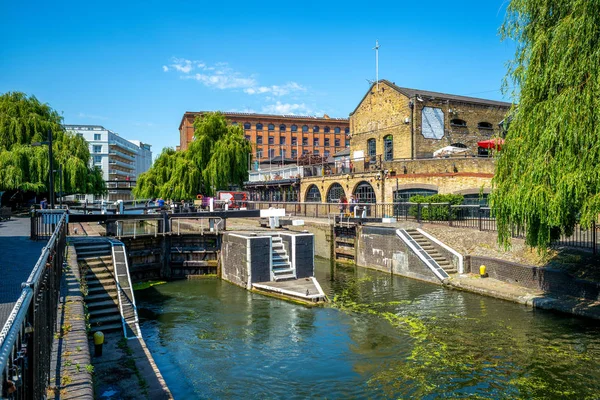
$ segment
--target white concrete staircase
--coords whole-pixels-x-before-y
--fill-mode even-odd
[[[430,240],[415,229],[407,229],[406,231],[423,250],[448,274],[454,274],[458,272],[455,266],[433,246]]]
[[[87,284],[87,292],[84,299],[88,309],[89,315],[89,322],[92,333],[99,331],[105,333],[124,329],[123,328],[120,311],[119,311],[117,287],[115,280],[112,253],[110,243],[103,241],[93,240],[95,241],[79,241],[74,243],[80,268]]]
[[[272,251],[271,256],[272,274],[274,281],[280,281],[296,279],[295,269],[290,261],[289,256],[285,248],[281,236],[272,236]]]

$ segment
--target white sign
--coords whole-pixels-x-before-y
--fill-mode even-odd
[[[284,209],[268,208],[270,209],[266,209],[260,210],[260,216],[261,218],[274,217],[284,217],[285,215],[285,209]]]
[[[422,125],[421,130],[422,134],[425,138],[432,139],[439,139],[443,138],[444,134],[444,113],[442,109],[438,108],[428,107],[424,107],[422,110]]]

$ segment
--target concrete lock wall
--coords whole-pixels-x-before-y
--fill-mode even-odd
[[[415,279],[427,281],[432,283],[441,284],[441,282],[417,255],[397,236],[394,228],[360,226],[357,231],[356,252],[356,265],[366,267]]]
[[[223,238],[221,252],[222,262],[221,275],[223,279],[242,287],[248,288],[250,283],[249,280],[250,276],[249,271],[247,251],[248,249],[248,241],[246,237],[230,234],[225,234]]]
[[[474,274],[479,274],[479,267],[485,264],[487,274],[491,278],[528,288],[543,291],[550,294],[561,295],[565,295],[592,300],[600,300],[600,284],[598,283],[576,279],[564,271],[550,268],[539,268],[491,258],[475,256],[467,256],[465,259],[465,272],[470,272]]]
[[[271,280],[271,237],[250,237],[249,241],[251,261],[250,265],[252,270],[251,273],[251,283],[266,282]]]
[[[314,276],[314,235],[310,234],[301,234],[295,236],[295,242],[296,244],[295,249],[296,275],[298,279]]]

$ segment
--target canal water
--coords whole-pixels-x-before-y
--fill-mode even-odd
[[[332,307],[311,308],[252,293],[216,278],[210,279],[172,282],[136,292],[143,335],[175,399],[253,399],[440,398],[547,398],[600,399],[600,326],[597,322],[528,308],[520,305],[365,269],[337,267],[332,279],[328,260],[316,259],[317,278],[333,301]]]

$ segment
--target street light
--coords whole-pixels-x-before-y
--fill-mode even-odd
[[[48,141],[36,142],[31,143],[32,146],[48,145],[49,169],[50,169],[49,176],[49,185],[50,207],[51,209],[55,209],[54,189],[54,180],[53,175],[54,171],[53,164],[52,141],[52,133],[51,129],[48,129],[48,133],[47,135]]]

